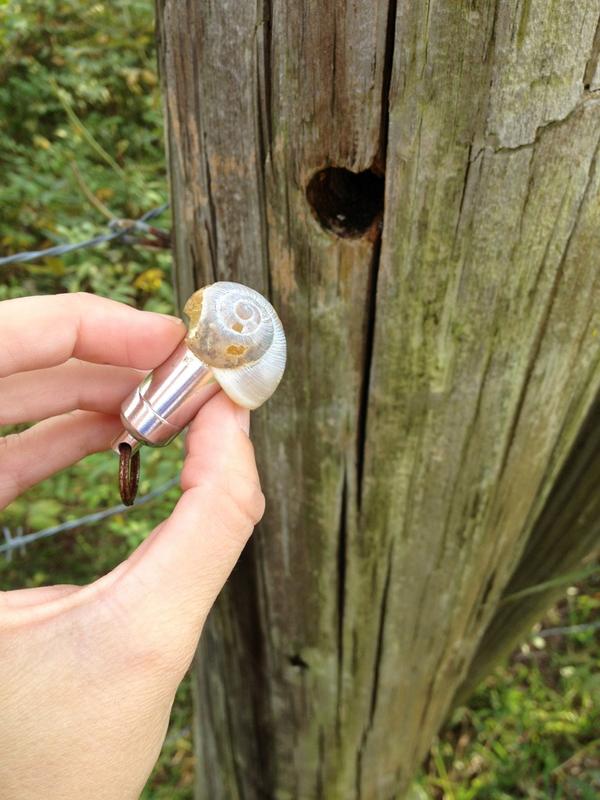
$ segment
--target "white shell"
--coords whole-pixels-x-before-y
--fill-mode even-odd
[[[286,341],[281,322],[271,304],[258,292],[241,284],[230,282],[217,282],[195,292],[187,301],[184,310],[190,321],[186,341],[189,348],[212,369],[214,377],[228,396],[239,405],[249,409],[256,409],[273,394],[284,372],[286,360]]]

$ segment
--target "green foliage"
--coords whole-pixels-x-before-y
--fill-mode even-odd
[[[0,2],[0,163],[4,177],[0,189],[0,254],[87,238],[105,231],[109,216],[134,218],[165,201],[167,194],[162,138],[162,117],[155,62],[152,0],[87,4],[69,0]],[[458,710],[433,748],[426,769],[412,789],[412,800],[506,800],[510,798],[563,798],[587,800],[600,796],[600,677],[594,667],[600,653],[597,629],[543,639],[536,635],[480,687],[469,707]],[[53,292],[87,290],[151,310],[173,311],[169,255],[115,243],[26,265],[1,268],[0,299]],[[169,513],[179,493],[176,487],[147,506],[36,544],[10,562],[0,560],[4,588],[88,582],[112,569]],[[99,453],[51,478],[11,504],[3,513],[2,523],[29,533],[118,503],[113,453]],[[184,681],[177,695],[166,744],[142,800],[192,800],[193,762],[189,681]],[[599,585],[590,577],[584,591],[570,593],[544,624],[552,626],[591,623],[600,617]],[[162,450],[145,452],[140,493],[145,493],[179,472],[182,456],[181,441]],[[156,223],[168,227],[168,219]]]
[[[3,178],[0,194],[0,255],[84,239],[105,231],[109,217],[134,218],[164,202],[167,196],[161,108],[155,64],[153,5],[148,0],[84,5],[73,0],[49,0],[45,3],[11,0],[0,7],[0,162]],[[172,305],[168,256],[112,243],[93,251],[80,251],[61,258],[48,258],[31,265],[4,266],[0,290],[0,299],[36,293],[86,290],[156,310],[169,311]],[[149,292],[143,276],[148,269],[159,269],[159,278]]]
[[[413,789],[413,800],[423,797],[447,800],[508,800],[512,798],[582,800],[593,800],[600,795],[600,674],[597,669],[599,646],[600,579],[597,572],[583,587],[570,587],[564,600],[532,632],[530,639],[514,654],[508,665],[498,668],[478,689],[467,708],[458,708],[432,749],[425,772]],[[540,628],[573,627],[579,624],[587,628],[541,637]]]

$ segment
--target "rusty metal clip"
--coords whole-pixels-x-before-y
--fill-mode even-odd
[[[123,504],[127,506],[133,505],[137,492],[139,482],[140,466],[140,454],[139,450],[133,452],[130,444],[123,442],[119,446],[119,484],[120,494]]]

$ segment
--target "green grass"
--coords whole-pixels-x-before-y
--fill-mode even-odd
[[[457,709],[432,748],[426,767],[413,792],[413,800],[423,797],[450,800],[506,800],[510,798],[592,800],[600,796],[600,633],[597,626],[600,618],[600,579],[597,574],[585,583],[569,588],[564,599],[533,630],[530,636],[512,656],[507,664],[498,668],[479,687],[467,707]],[[590,629],[542,637],[539,631],[567,627],[589,625]]]
[[[106,231],[105,206],[115,217],[135,217],[166,200],[167,193],[162,137],[162,114],[155,67],[153,9],[150,0],[83,5],[73,0],[5,2],[0,2],[0,159],[3,177],[0,193],[0,254],[84,238]],[[457,710],[435,744],[413,789],[413,799],[457,800],[523,798],[562,798],[588,800],[600,797],[600,638],[598,630],[543,638],[533,634],[504,666],[497,669],[479,688],[468,706]],[[93,251],[81,251],[60,259],[46,258],[34,264],[1,268],[0,298],[84,289],[141,307],[166,312],[174,310],[169,255],[113,243]],[[141,509],[34,544],[9,562],[0,557],[0,572],[4,588],[42,585],[55,582],[87,583],[120,562],[172,508],[179,491],[175,489]],[[113,453],[98,454],[40,484],[2,512],[2,524],[28,533],[118,503]],[[190,688],[187,679],[178,692],[163,753],[143,796],[145,800],[191,800],[194,765],[193,761]],[[592,577],[571,590],[541,624],[544,628],[597,623],[600,616],[600,582]],[[144,453],[141,494],[178,474],[182,453],[180,441],[163,450]],[[168,215],[159,223],[168,228]]]

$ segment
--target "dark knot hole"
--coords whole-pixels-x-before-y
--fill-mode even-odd
[[[309,181],[306,192],[308,202],[316,218],[323,227],[341,237],[356,238],[363,236],[382,215],[384,199],[384,177],[371,170],[353,172],[345,168],[331,167],[316,172]]]

